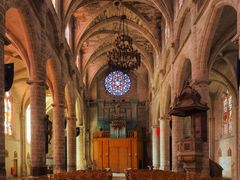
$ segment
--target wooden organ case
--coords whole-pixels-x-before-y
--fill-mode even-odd
[[[98,123],[99,131],[97,131],[93,140],[93,159],[98,169],[102,169],[109,168],[114,172],[124,172],[124,170],[129,168],[133,169],[137,169],[142,168],[143,162],[143,150],[141,138],[141,134],[136,126],[137,125],[130,124],[129,126],[129,122],[133,122],[132,120],[130,121],[127,120],[127,116],[126,103],[114,103],[111,103],[111,106],[105,106],[104,111],[105,113],[107,108],[109,108],[107,117],[110,119],[106,119],[106,113],[104,117],[99,116],[100,108],[98,108]],[[130,110],[131,108],[130,117],[136,117],[132,112],[137,112],[137,110],[132,109],[133,107],[137,108],[136,104],[131,104]],[[103,106],[100,102],[99,107]]]
[[[112,171],[117,172],[123,172],[126,168],[138,169],[142,160],[142,151],[141,153],[142,146],[141,148],[142,144],[139,140],[138,142],[137,132],[136,131],[132,133],[131,133],[130,137],[124,138],[109,138],[107,137],[95,138],[93,143],[94,153],[94,159],[97,163],[97,168],[100,169],[111,168]]]

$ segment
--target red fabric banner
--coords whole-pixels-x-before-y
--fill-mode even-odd
[[[156,129],[156,133],[159,138],[160,136],[160,127],[157,127]]]

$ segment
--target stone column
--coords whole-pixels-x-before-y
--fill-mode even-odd
[[[178,164],[177,154],[178,148],[178,143],[182,138],[183,126],[182,122],[182,118],[174,116],[172,116],[172,169],[174,172],[178,172],[179,169]]]
[[[236,148],[235,155],[236,159],[235,172],[234,176],[237,178],[238,177],[240,177],[240,152],[238,148],[237,147],[240,147],[240,87],[238,87],[238,100],[237,98],[238,109],[236,122]],[[237,13],[238,11],[237,18],[237,36],[236,41],[238,44],[238,62],[240,58],[240,12],[240,2],[238,2],[238,8]],[[239,78],[240,78],[240,77],[236,77]]]
[[[5,161],[5,135],[4,130],[5,132],[4,125],[4,46],[5,28],[5,0],[1,0],[3,1],[0,1],[0,73],[0,108],[0,148],[0,179],[3,180],[4,180],[6,176]]]
[[[31,171],[31,176],[38,176],[45,175],[47,172],[46,162],[45,145],[45,132],[46,134],[45,125],[45,121],[44,119],[46,111],[46,88],[45,79],[43,80],[33,79],[35,80],[29,80],[28,83],[30,86],[30,95],[31,117],[31,150],[30,159],[31,163],[30,167]]]
[[[61,97],[62,101],[54,103],[52,106],[53,106],[53,169],[54,173],[64,172],[65,170],[65,130],[64,132],[65,126],[65,118],[64,116],[65,106],[63,102],[64,96]]]
[[[152,125],[152,164],[154,169],[158,169],[159,167],[159,136],[158,138],[156,131],[157,133],[157,128],[159,127],[158,125],[154,125],[153,127]]]
[[[84,127],[81,126],[80,129],[80,133],[77,139],[78,140],[77,145],[77,167],[78,171],[80,168],[81,170],[85,168],[85,157],[84,153],[85,149],[84,138]]]
[[[240,147],[240,87],[238,87],[238,100],[237,98],[238,104],[238,108],[237,117],[238,117],[236,121],[236,147]],[[236,148],[236,170],[235,177],[240,177],[240,152],[238,148]],[[238,13],[237,21],[238,23],[238,33],[239,35],[237,41],[238,39],[238,62],[240,58],[240,13]],[[239,10],[240,8],[240,1],[239,3]]]
[[[169,130],[170,132],[169,123],[169,118],[165,117],[161,117],[160,122],[160,169],[163,170],[170,170],[169,157]]]
[[[216,126],[215,121],[215,117],[210,117],[212,118],[209,118],[210,123],[209,124],[209,153],[210,159],[214,160],[215,158],[215,124]]]
[[[21,135],[21,175],[22,177],[26,177],[27,175],[27,170],[26,155],[26,117],[24,112],[21,112],[20,117],[21,129],[21,133],[20,131]]]
[[[76,169],[76,120],[77,120],[75,115],[71,115],[71,116],[67,118],[67,170],[70,171],[75,171]]]

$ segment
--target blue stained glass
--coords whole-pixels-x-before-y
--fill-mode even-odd
[[[107,77],[105,79],[105,87],[107,91],[108,92],[113,95],[116,96],[120,96],[126,94],[129,90],[131,85],[131,81],[128,75],[127,74],[120,71],[114,71],[107,75]]]

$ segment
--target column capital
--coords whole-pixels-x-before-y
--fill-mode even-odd
[[[40,86],[45,86],[47,90],[49,88],[45,81],[45,80],[32,79],[28,79],[30,80],[27,80],[27,84],[29,85],[38,84]]]
[[[209,80],[196,80],[198,79],[195,80],[192,82],[192,86],[207,85],[208,85],[212,82]]]
[[[159,118],[160,123],[162,121],[170,121],[172,119],[170,115],[167,114],[162,116]]]
[[[63,103],[54,103],[53,102],[52,107],[55,107],[66,108],[65,104]]]
[[[158,128],[160,126],[158,124],[154,124],[153,126],[152,124],[152,128]]]
[[[65,118],[68,120],[73,120],[77,121],[77,120],[76,116],[72,116]]]

